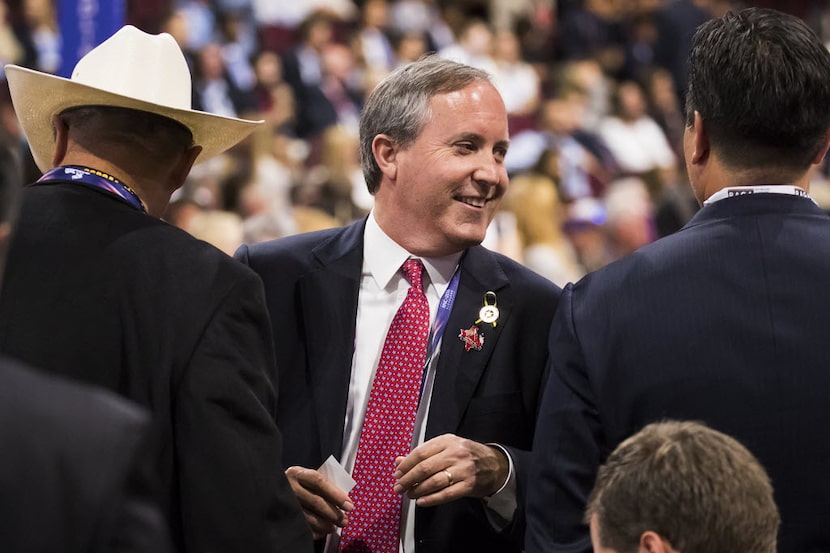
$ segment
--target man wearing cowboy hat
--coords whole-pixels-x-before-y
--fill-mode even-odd
[[[0,540],[4,551],[82,553],[109,553],[115,550],[137,553],[167,553],[171,550],[168,540],[167,525],[155,502],[149,417],[144,410],[111,392],[41,373],[0,354],[0,441],[4,454],[0,456]],[[4,128],[0,128],[0,282],[5,268],[5,255],[11,230],[17,218],[21,171],[16,142]]]
[[[25,190],[19,226],[10,248],[7,277],[0,298],[0,350],[34,366],[118,391],[150,409],[161,453],[155,467],[165,487],[163,501],[176,545],[181,551],[243,552],[300,552],[310,550],[310,533],[281,469],[281,437],[274,421],[274,354],[260,278],[219,251],[158,219],[173,193],[183,182],[193,164],[225,151],[248,135],[258,123],[190,110],[190,74],[180,49],[170,35],[148,35],[128,25],[81,59],[69,80],[11,65],[5,67],[14,106],[43,178]]]

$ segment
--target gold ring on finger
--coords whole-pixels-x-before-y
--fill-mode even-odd
[[[451,486],[454,482],[454,480],[452,475],[449,470],[444,469],[443,472],[447,477],[448,481],[447,487]]]

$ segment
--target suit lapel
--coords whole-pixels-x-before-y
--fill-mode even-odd
[[[302,277],[299,284],[307,349],[309,387],[314,391],[313,402],[318,418],[321,451],[326,457],[330,452],[338,458],[342,450],[343,428],[354,348],[357,305],[363,254],[362,239],[365,220],[349,226],[329,240],[318,245],[312,252],[320,265]]]
[[[437,365],[426,435],[427,439],[445,433],[455,433],[486,367],[502,331],[512,314],[514,302],[508,279],[492,253],[480,246],[469,249],[461,262],[461,274],[457,296],[442,338],[440,353]],[[484,295],[488,290],[496,293],[499,316],[496,327],[482,322],[474,323],[479,317],[479,311],[484,304]],[[463,341],[458,337],[462,330],[468,330],[475,325],[484,341],[480,350],[471,349],[467,352]]]

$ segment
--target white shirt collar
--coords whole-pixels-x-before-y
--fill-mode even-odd
[[[401,266],[410,256],[421,259],[432,283],[438,290],[442,294],[458,266],[463,252],[456,253],[440,257],[425,257],[412,255],[388,236],[379,226],[372,211],[368,217],[364,232],[364,272],[371,274],[379,288],[386,289],[399,272]]]
[[[790,185],[743,185],[739,186],[726,187],[716,192],[704,201],[704,206],[714,203],[723,199],[735,197],[745,197],[749,195],[762,193],[783,194],[809,198],[816,203],[803,188]]]

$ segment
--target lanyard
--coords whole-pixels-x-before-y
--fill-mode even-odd
[[[704,205],[708,205],[726,198],[738,197],[764,193],[795,195],[794,196],[809,198],[815,202],[804,189],[795,186],[787,185],[753,185],[751,186],[740,186],[723,188],[704,201]]]
[[[140,197],[128,186],[117,179],[101,171],[85,167],[75,166],[59,166],[48,171],[38,180],[37,184],[46,183],[52,181],[71,181],[80,182],[101,189],[118,196],[125,200],[136,209],[146,213],[146,209]]]
[[[423,370],[421,386],[421,393],[422,395],[428,369],[431,364],[439,343],[440,343],[443,331],[448,321],[457,293],[461,269],[459,264],[447,288],[443,294],[439,302],[435,321],[430,332],[428,343],[426,359]]]
[[[447,288],[439,301],[436,317],[432,330],[427,352],[427,360],[429,361],[436,350],[441,338],[443,330],[446,325],[456,297],[458,285],[460,277],[460,267],[455,271]]]

